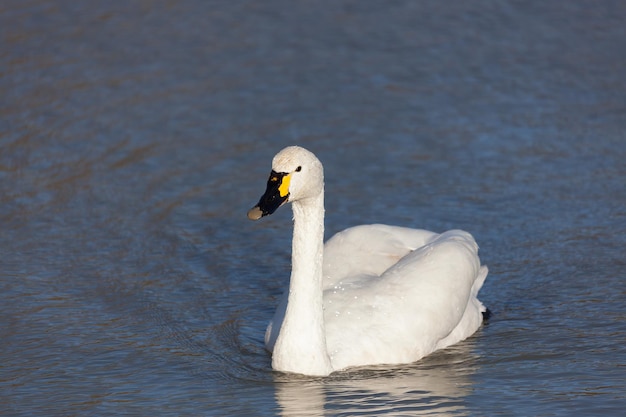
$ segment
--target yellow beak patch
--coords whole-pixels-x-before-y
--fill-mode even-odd
[[[290,182],[291,174],[287,174],[282,177],[281,185],[278,188],[279,193],[281,197],[284,197],[288,195]]]

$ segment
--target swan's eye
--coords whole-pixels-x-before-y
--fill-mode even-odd
[[[298,172],[300,172],[302,169],[302,167],[300,166],[298,166],[295,171]]]

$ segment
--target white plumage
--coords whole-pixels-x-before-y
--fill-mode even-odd
[[[477,253],[478,247],[471,235],[464,231],[454,230],[439,234],[423,230],[375,224],[353,227],[336,234],[323,246],[324,189],[322,164],[312,153],[303,148],[293,146],[284,149],[275,156],[266,192],[259,202],[247,215],[254,220],[271,213],[285,202],[293,203],[294,229],[290,286],[266,332],[266,346],[273,354],[272,365],[275,370],[312,375],[327,375],[334,371],[356,366],[413,362],[436,350],[452,345],[472,335],[480,326],[485,308],[476,297],[487,275],[487,266],[481,266]]]

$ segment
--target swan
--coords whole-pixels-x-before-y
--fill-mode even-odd
[[[272,160],[272,169],[265,192],[255,206],[248,211],[248,219],[257,220],[274,212],[285,203],[292,203],[293,216],[292,267],[289,287],[265,333],[265,346],[272,355],[272,368],[277,371],[315,376],[327,376],[333,372],[359,366],[410,363],[471,336],[480,327],[487,310],[476,297],[488,273],[487,266],[481,266],[476,242],[468,232],[453,230],[440,234],[424,230],[377,224],[355,226],[337,233],[324,244],[324,184],[323,165],[313,153],[299,146],[290,146],[280,151]]]

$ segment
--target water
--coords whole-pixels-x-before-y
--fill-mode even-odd
[[[625,367],[626,125],[626,9],[623,2],[370,2],[135,2],[7,1],[0,6],[0,225],[0,411],[4,415],[547,415],[618,415],[626,405]],[[438,230],[461,227],[475,235],[490,274],[479,298],[494,312],[490,323],[466,341],[411,365],[341,372],[323,380],[272,373],[262,336],[289,274],[291,213],[285,208],[261,222],[248,222],[246,212],[262,193],[274,153],[293,142],[308,147],[326,164],[327,236],[354,224],[380,222]]]

